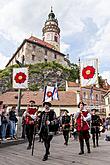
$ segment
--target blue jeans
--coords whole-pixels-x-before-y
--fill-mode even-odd
[[[2,139],[5,138],[6,138],[6,136],[7,124],[2,124],[1,127],[1,133]]]
[[[9,123],[10,123],[10,136],[13,138],[15,135],[16,124],[15,121],[11,121],[11,119]]]

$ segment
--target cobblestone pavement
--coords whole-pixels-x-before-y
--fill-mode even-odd
[[[89,155],[86,151],[86,145],[85,148],[85,154],[83,155],[78,155],[79,151],[79,145],[78,141],[74,141],[71,139],[69,140],[69,144],[70,145],[66,146],[64,144],[63,136],[62,135],[56,136],[52,140],[50,152],[52,152],[51,153],[48,160],[49,161],[43,162],[42,159],[44,152],[44,148],[43,143],[38,142],[37,140],[35,143],[35,149],[34,154],[35,155],[31,156],[31,152],[30,150],[26,150],[27,144],[27,143],[20,144],[18,145],[14,145],[2,148],[0,148],[0,165],[43,165],[47,163],[48,163],[48,165],[91,165],[109,165],[110,163],[110,142],[105,141],[104,139],[104,135],[101,136],[99,143],[100,146],[96,148],[93,148],[92,145],[92,141],[91,144],[91,152]]]

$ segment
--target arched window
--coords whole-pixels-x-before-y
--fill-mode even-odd
[[[98,101],[98,94],[96,94],[96,101]]]
[[[54,36],[54,41],[56,41],[57,43],[58,39],[57,36]]]
[[[54,55],[54,59],[57,59],[57,55],[55,53]]]
[[[84,92],[83,95],[84,99],[86,99],[86,92]]]

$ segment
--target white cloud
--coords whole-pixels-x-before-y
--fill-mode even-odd
[[[70,47],[70,45],[63,42],[61,42],[60,46],[60,50],[62,53],[66,53]]]
[[[58,20],[61,31],[61,51],[66,54],[68,53],[74,52],[78,52],[80,54],[75,54],[71,59],[77,58],[75,56],[90,57],[98,57],[100,65],[101,70],[105,71],[109,70],[110,66],[105,64],[110,63],[110,25],[110,0],[69,0],[67,3],[67,0],[41,0],[39,4],[39,0],[5,0],[1,3],[0,1],[0,36],[3,36],[4,38],[12,41],[22,43],[23,39],[28,37],[32,34],[38,37],[42,36],[42,28],[44,24],[50,10],[50,6],[53,6],[53,10]],[[72,42],[74,38],[77,34],[82,34],[82,38],[87,38],[82,41],[85,42],[83,49],[81,47],[80,43],[78,48],[77,46],[77,51],[75,51],[75,46]],[[92,33],[93,28],[90,23],[85,22],[89,17],[97,28],[96,32]],[[91,29],[88,32],[85,28]],[[81,39],[80,35],[79,36],[79,44]]]
[[[4,69],[5,67],[5,66],[9,60],[9,57],[7,57],[1,53],[0,54],[0,69]]]

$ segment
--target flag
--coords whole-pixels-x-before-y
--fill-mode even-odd
[[[20,68],[13,68],[13,88],[19,89],[23,89],[28,88],[28,68],[24,67]]]
[[[51,102],[49,101],[56,99],[54,100],[58,100],[58,91],[56,87],[52,86],[46,86],[44,92],[44,97],[43,102]]]
[[[59,100],[58,92],[57,83],[57,81],[54,88],[53,97],[54,100]]]
[[[89,59],[91,60],[87,60],[85,61],[80,63],[80,82],[82,87],[87,86],[93,85],[95,85],[93,84],[98,85],[98,60],[96,59]]]
[[[92,101],[93,95],[93,85],[90,89],[90,98]]]

